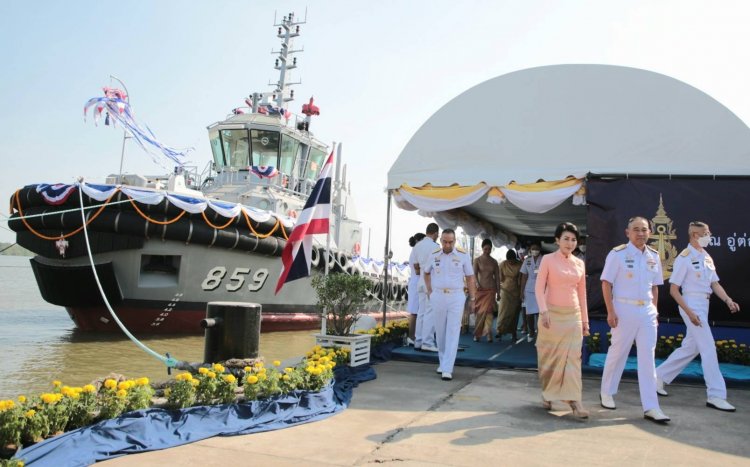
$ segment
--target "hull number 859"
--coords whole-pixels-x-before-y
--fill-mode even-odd
[[[227,269],[222,266],[217,266],[210,270],[201,285],[204,291],[211,291],[217,289],[222,283],[227,275]],[[247,277],[251,272],[251,268],[240,267],[236,267],[229,277],[225,286],[227,291],[232,292],[240,290],[245,283]],[[268,269],[264,268],[259,268],[252,276],[246,288],[252,292],[259,291],[265,283],[269,273]]]

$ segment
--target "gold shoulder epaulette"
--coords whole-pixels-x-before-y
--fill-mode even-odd
[[[620,251],[626,248],[627,246],[627,244],[622,244],[613,248],[613,251]]]
[[[658,253],[658,250],[657,250],[651,246],[650,245],[646,245],[647,248],[656,253]]]
[[[690,249],[686,248],[678,255],[684,257],[685,257],[689,255],[689,250]]]
[[[438,247],[440,248],[438,248],[432,252],[432,254],[440,252],[442,248]]]
[[[466,253],[466,250],[460,247],[456,247],[456,250],[462,253]]]

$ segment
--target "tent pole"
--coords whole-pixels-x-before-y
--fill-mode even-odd
[[[384,252],[384,275],[383,296],[382,319],[382,325],[386,326],[386,315],[389,285],[389,271],[390,267],[389,263],[392,255],[390,251],[390,235],[391,213],[391,193],[389,189],[387,192],[387,202],[386,225],[386,236]]]

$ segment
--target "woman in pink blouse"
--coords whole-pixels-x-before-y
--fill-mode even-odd
[[[578,243],[579,233],[575,224],[565,222],[557,226],[555,233],[555,241],[560,249],[554,253],[546,255],[542,258],[536,283],[535,292],[540,312],[537,342],[538,370],[542,388],[543,408],[551,410],[551,401],[558,400],[567,402],[573,410],[573,415],[579,418],[588,418],[589,414],[582,404],[581,353],[582,337],[589,334],[585,284],[585,267],[583,262],[572,254]]]

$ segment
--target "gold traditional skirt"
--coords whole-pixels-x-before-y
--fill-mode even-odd
[[[542,324],[541,314],[539,319],[537,340],[538,370],[544,400],[549,401],[582,400],[581,359],[582,337],[582,325],[581,314],[579,308],[550,306],[548,310],[550,321],[550,329],[545,328]]]

